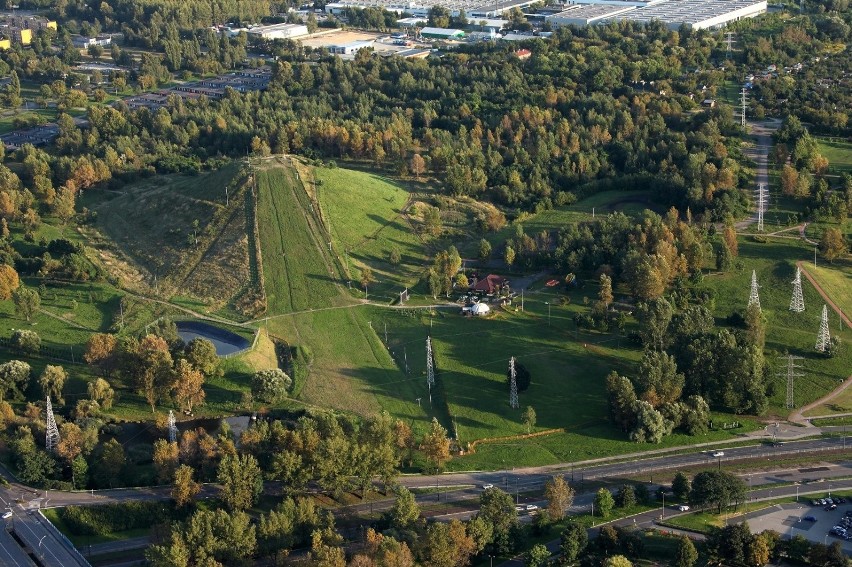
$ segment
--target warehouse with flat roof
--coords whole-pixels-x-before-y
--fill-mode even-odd
[[[635,10],[635,6],[627,5],[585,4],[587,5],[574,5],[559,13],[547,17],[545,20],[554,26],[565,26],[572,25],[583,26],[598,23],[609,18]]]
[[[540,0],[420,0],[407,2],[400,0],[338,0],[325,5],[326,14],[343,15],[347,9],[352,8],[364,9],[369,8],[377,8],[400,14],[408,14],[415,17],[427,17],[431,8],[435,6],[441,6],[447,9],[451,16],[458,17],[463,10],[470,22],[491,18],[497,18],[515,8],[524,9]]]
[[[308,35],[308,30],[307,26],[303,24],[283,23],[263,26],[257,26],[247,30],[247,34],[256,38],[269,41],[279,39],[289,39]]]
[[[755,17],[767,11],[767,0],[670,0],[659,4],[616,15],[612,20],[623,20],[641,23],[648,23],[654,21],[660,21],[672,29],[677,29],[684,25],[695,30],[720,28],[730,23],[741,19]]]
[[[450,29],[431,27],[425,27],[420,30],[421,37],[431,39],[460,39],[464,37],[465,33],[463,30],[457,29]]]

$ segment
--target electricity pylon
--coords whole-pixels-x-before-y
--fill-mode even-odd
[[[741,125],[744,129],[746,125],[746,111],[748,103],[747,98],[747,89],[744,87],[741,91]]]
[[[830,336],[829,327],[827,306],[824,304],[820,327],[815,347],[817,351],[824,352],[830,347]]]
[[[794,378],[799,377],[804,377],[803,373],[796,371],[802,367],[795,362],[802,359],[802,357],[792,355],[788,355],[780,358],[787,360],[786,370],[778,373],[781,376],[786,376],[787,380],[786,405],[786,408],[790,409],[795,407],[794,402]]]
[[[53,412],[50,397],[47,395],[46,404],[46,439],[45,443],[46,449],[50,452],[55,452],[57,446],[60,441],[60,436]]]
[[[510,359],[509,371],[510,375],[510,407],[515,409],[519,408],[519,403],[517,386],[515,364],[515,360],[513,356]]]
[[[435,382],[434,373],[433,357],[432,348],[431,337],[427,337],[426,345],[427,365],[427,386],[431,392],[431,388],[433,387]]]
[[[790,305],[790,310],[799,313],[803,312],[805,308],[801,283],[801,270],[797,266],[796,275],[793,281],[793,293]]]
[[[767,198],[765,192],[765,188],[764,184],[759,184],[758,187],[757,212],[758,213],[757,224],[757,229],[760,233],[764,231],[764,216],[765,206],[767,202]]]
[[[175,443],[177,440],[177,431],[176,422],[174,414],[170,409],[168,419],[168,439],[170,443]]]
[[[758,290],[759,290],[759,286],[757,282],[756,276],[756,272],[754,269],[753,272],[751,282],[751,286],[750,295],[748,303],[748,307],[752,307],[751,306],[756,304],[759,310],[761,308]]]

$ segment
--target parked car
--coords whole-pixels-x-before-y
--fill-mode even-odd
[[[525,511],[525,506],[519,505],[518,504],[515,508],[516,512],[521,512]]]
[[[824,510],[828,511],[832,511],[836,509],[838,507],[834,504],[830,504],[830,505],[825,506]]]
[[[680,505],[679,507],[678,505],[678,510],[681,512],[689,511],[690,507],[687,505]]]
[[[536,505],[532,504],[528,504],[525,508],[527,512],[530,512],[538,510],[540,508]]]
[[[812,522],[816,522],[817,520],[814,516],[810,515],[809,515],[801,518],[801,521]]]
[[[717,458],[720,457],[724,456],[724,452],[722,451],[715,451],[712,456]]]
[[[6,511],[2,516],[3,519],[8,519],[12,517],[13,515],[12,511]]]
[[[486,490],[494,488],[494,485],[492,484],[483,484],[482,487],[483,490]]]
[[[811,505],[814,506],[818,506],[820,503],[817,499],[813,499],[811,502]]]

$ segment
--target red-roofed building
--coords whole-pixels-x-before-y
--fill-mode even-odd
[[[510,282],[501,276],[490,274],[484,278],[476,282],[471,288],[475,291],[480,291],[489,294],[500,292],[503,286],[508,284]]]
[[[528,49],[520,49],[515,52],[515,54],[518,58],[523,60],[529,58],[532,54],[532,52]]]

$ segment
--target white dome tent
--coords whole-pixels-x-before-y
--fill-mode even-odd
[[[472,306],[471,311],[474,316],[485,316],[490,312],[490,308],[487,304],[483,302],[479,302]]]

